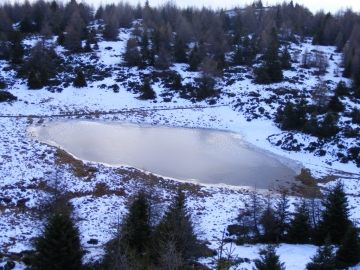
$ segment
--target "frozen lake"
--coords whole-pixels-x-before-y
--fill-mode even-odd
[[[244,142],[239,134],[209,129],[169,127],[163,126],[140,125],[123,122],[111,122],[76,120],[59,120],[47,122],[41,125],[33,125],[28,129],[33,139],[62,148],[77,158],[86,161],[108,164],[112,166],[119,166],[123,165],[133,167],[159,175],[180,180],[197,182],[207,184],[224,184],[234,186],[248,186],[261,188],[276,188],[280,186],[289,187],[294,182],[295,168],[299,169],[293,161],[267,153]]]

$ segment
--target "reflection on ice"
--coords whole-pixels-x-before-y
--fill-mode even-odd
[[[62,148],[81,160],[104,163],[114,166],[125,165],[152,172],[152,173],[181,180],[194,180],[201,183],[210,184],[223,184],[235,186],[255,186],[259,188],[275,188],[280,185],[289,187],[290,183],[294,181],[295,171],[286,166],[279,159],[257,150],[243,142],[240,135],[227,132],[204,129],[181,128],[130,124],[72,120],[73,121],[58,121],[50,122],[43,126],[32,126],[28,131],[38,140]]]

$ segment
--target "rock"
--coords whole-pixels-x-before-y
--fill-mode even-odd
[[[89,241],[87,241],[88,244],[97,245],[98,243],[98,239],[91,238]]]

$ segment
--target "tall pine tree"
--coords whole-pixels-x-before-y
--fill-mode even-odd
[[[81,270],[83,253],[81,249],[78,229],[74,225],[69,213],[65,212],[61,213],[58,212],[50,216],[44,228],[43,235],[35,242],[36,254],[31,269],[46,270],[61,270],[65,269],[74,270]]]
[[[154,253],[154,258],[158,265],[166,250],[163,248],[171,246],[175,248],[174,252],[180,260],[185,262],[194,257],[199,257],[201,250],[196,234],[195,235],[193,224],[190,215],[186,206],[186,198],[184,193],[179,189],[177,195],[167,210],[159,224],[156,228],[154,233],[152,249]]]
[[[357,229],[352,223],[349,227],[349,228],[341,242],[341,244],[339,248],[336,253],[336,257],[337,261],[341,264],[341,266],[345,268],[354,266],[358,263],[360,262],[360,241]]]
[[[311,231],[310,217],[305,200],[303,200],[301,204],[296,207],[296,211],[293,218],[290,223],[289,230],[287,235],[287,239],[289,243],[300,244],[310,243]]]
[[[351,223],[349,216],[349,206],[344,189],[343,183],[339,181],[330,191],[322,203],[324,209],[321,216],[316,233],[316,242],[320,244],[323,243],[324,239],[329,236],[331,240],[331,243],[339,245],[348,230]]]
[[[309,270],[332,270],[337,269],[336,266],[337,265],[335,257],[334,248],[331,244],[330,242],[330,238],[326,237],[325,241],[324,246],[320,246],[317,250],[316,254],[312,257],[311,258],[311,262],[310,262],[306,265],[306,269]]]
[[[280,262],[279,257],[276,253],[275,249],[275,245],[268,245],[266,250],[264,250],[262,256],[261,254],[260,259],[257,259],[254,261],[255,265],[255,270],[285,270],[285,268],[284,263]]]
[[[125,220],[121,229],[123,232],[123,240],[127,246],[129,248],[139,254],[143,253],[147,248],[150,243],[151,232],[150,223],[150,206],[145,194],[144,191],[140,191],[136,196],[133,202],[130,206],[128,215],[125,218]]]

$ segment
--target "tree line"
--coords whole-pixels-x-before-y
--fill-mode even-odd
[[[360,262],[360,238],[355,224],[350,218],[348,200],[345,193],[343,183],[338,181],[327,193],[322,200],[313,196],[307,199],[302,199],[300,203],[296,204],[294,213],[290,214],[289,210],[290,206],[288,196],[283,192],[280,197],[274,198],[268,197],[266,202],[262,201],[256,192],[252,193],[250,200],[245,209],[241,210],[236,223],[228,226],[228,232],[232,235],[237,235],[237,240],[238,244],[249,243],[268,243],[273,245],[278,243],[305,244],[314,244],[319,246],[316,254],[312,257],[310,262],[306,265],[306,269],[346,269],[355,265]],[[270,246],[267,252],[274,253],[274,249]]]
[[[236,7],[231,13],[221,9],[217,10],[191,7],[181,9],[171,2],[155,7],[146,2],[144,6],[138,5],[132,6],[128,3],[101,5],[97,10],[83,2],[79,3],[73,0],[63,4],[63,2],[38,0],[33,3],[28,2],[11,4],[6,2],[0,6],[0,59],[8,59],[14,64],[26,64],[23,70],[26,74],[19,72],[19,76],[29,77],[29,87],[35,89],[54,82],[48,78],[54,78],[59,59],[54,51],[39,44],[31,50],[32,60],[25,60],[23,56],[29,54],[29,50],[22,45],[22,39],[28,34],[40,34],[44,40],[57,35],[57,42],[73,53],[88,52],[97,47],[99,33],[105,40],[119,40],[119,27],[133,28],[132,38],[127,41],[124,57],[125,65],[142,67],[153,66],[161,70],[167,70],[172,63],[188,63],[190,71],[202,70],[203,76],[198,82],[198,99],[208,96],[214,95],[214,78],[221,76],[224,68],[233,65],[243,65],[251,67],[255,62],[260,63],[255,57],[263,54],[260,67],[254,69],[255,78],[253,82],[265,84],[282,81],[282,70],[291,68],[291,59],[287,46],[292,42],[298,42],[306,37],[312,37],[313,44],[336,46],[338,52],[343,52],[344,60],[342,64],[345,68],[343,76],[354,80],[353,89],[360,88],[360,61],[360,39],[359,32],[360,18],[358,14],[349,9],[327,14],[321,11],[313,14],[305,7],[291,1],[265,8],[260,0],[244,7]],[[324,67],[323,59],[319,53],[314,61],[320,67]],[[306,53],[303,57],[303,66],[308,67],[310,62]],[[103,23],[96,28],[89,25],[96,20]],[[185,89],[185,93],[195,89]],[[46,56],[39,59],[38,54]],[[226,57],[230,52],[231,58]]]
[[[34,252],[29,252],[23,258],[23,262],[27,265],[27,269],[82,269],[86,270],[123,269],[209,269],[197,262],[199,257],[212,257],[212,269],[223,270],[247,261],[239,253],[235,255],[225,249],[226,243],[233,242],[238,245],[261,243],[269,245],[260,252],[260,257],[254,260],[255,269],[286,269],[276,252],[276,248],[279,243],[301,244],[314,244],[318,246],[316,253],[306,265],[306,269],[346,269],[360,263],[360,239],[355,223],[350,219],[349,204],[342,181],[335,181],[322,199],[320,194],[313,194],[296,202],[294,211],[290,211],[290,199],[285,191],[275,197],[270,196],[262,197],[255,191],[251,193],[244,208],[240,208],[236,223],[227,227],[227,238],[222,238],[215,250],[208,248],[206,240],[201,240],[201,229],[194,222],[191,211],[187,205],[186,191],[179,188],[164,211],[155,195],[140,189],[129,201],[127,213],[119,217],[116,231],[109,241],[103,246],[104,254],[100,259],[83,264],[82,258],[85,254],[80,242],[80,233],[73,218],[71,205],[57,180],[49,188],[49,197],[39,205],[40,213],[44,213],[44,226],[40,234],[34,241]],[[229,238],[232,234],[236,237]]]

